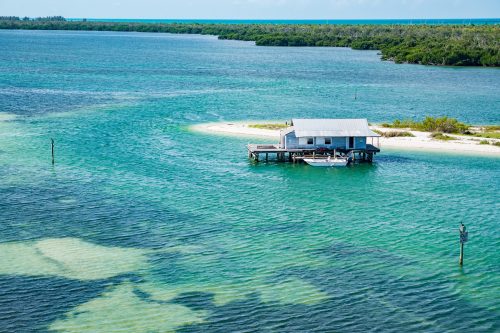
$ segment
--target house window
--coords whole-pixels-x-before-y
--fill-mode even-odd
[[[325,138],[324,141],[325,141],[325,145],[330,145],[331,143],[331,138]]]
[[[314,142],[313,143],[313,138],[307,138],[307,143],[308,145],[312,145]]]

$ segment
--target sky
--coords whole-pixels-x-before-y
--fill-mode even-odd
[[[69,18],[107,18],[182,19],[366,19],[465,18],[500,18],[500,0],[0,0],[0,16],[27,16],[31,17],[60,15]]]

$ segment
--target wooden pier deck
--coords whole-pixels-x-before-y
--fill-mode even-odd
[[[248,153],[248,157],[258,161],[261,154],[265,156],[265,160],[268,161],[270,155],[276,154],[276,161],[282,161],[297,162],[301,161],[305,158],[320,158],[328,155],[334,152],[334,150],[317,148],[296,148],[292,149],[280,148],[278,144],[248,144],[247,147]],[[371,144],[367,144],[365,149],[336,149],[336,152],[347,154],[351,151],[354,155],[354,160],[356,160],[356,154],[358,154],[357,160],[367,161],[371,162],[376,153],[380,152],[379,148]]]

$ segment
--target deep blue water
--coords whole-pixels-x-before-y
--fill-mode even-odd
[[[342,169],[314,169],[305,165],[253,163],[247,159],[245,144],[262,139],[201,134],[190,129],[191,124],[219,121],[258,120],[287,120],[293,117],[366,117],[372,122],[446,115],[475,124],[500,124],[500,71],[486,68],[454,68],[401,65],[381,61],[376,52],[334,48],[287,48],[257,47],[251,42],[225,41],[209,36],[100,32],[32,31],[0,31],[0,331],[12,332],[369,332],[497,332],[500,328],[499,214],[500,158],[382,149],[375,162]],[[458,224],[463,221],[471,231],[463,269],[458,266]],[[55,138],[55,166],[51,166],[50,138]]]

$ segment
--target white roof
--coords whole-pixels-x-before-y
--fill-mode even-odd
[[[296,137],[346,137],[350,136],[355,137],[378,137],[381,136],[369,129],[369,128],[367,119],[292,119]]]

